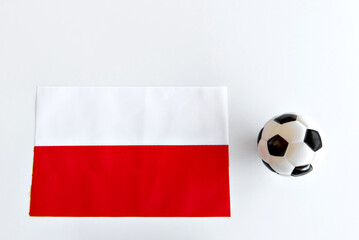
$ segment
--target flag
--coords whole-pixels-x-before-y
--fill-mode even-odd
[[[228,141],[227,90],[223,87],[38,87],[36,102],[36,123],[33,168],[30,202],[30,216],[58,216],[89,217],[93,216],[112,217],[122,216],[177,217],[230,216]]]

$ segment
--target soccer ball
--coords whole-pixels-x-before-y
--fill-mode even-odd
[[[314,122],[303,116],[294,114],[283,114],[268,121],[260,131],[257,140],[258,151],[264,165],[270,170],[278,174],[286,176],[302,176],[312,171],[321,162],[324,153],[322,139]]]

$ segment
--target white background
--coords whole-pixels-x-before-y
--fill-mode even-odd
[[[61,0],[0,0],[0,239],[187,239],[359,239],[358,149],[359,97],[359,2],[355,0],[272,0],[209,0],[150,0],[109,1]],[[136,86],[229,86],[231,217],[232,218],[28,218],[34,137],[34,119],[35,93],[37,85]],[[327,133],[328,156],[321,169],[301,178],[286,178],[275,175],[264,167],[256,153],[256,137],[263,124],[274,115],[291,111],[310,115]]]

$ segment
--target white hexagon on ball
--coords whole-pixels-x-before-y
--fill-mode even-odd
[[[295,177],[305,175],[312,171],[319,164],[317,164],[324,156],[322,139],[318,130],[317,125],[306,117],[290,113],[287,113],[273,118],[266,123],[259,133],[257,140],[257,145],[258,151],[264,165],[273,172],[286,176],[293,176]]]

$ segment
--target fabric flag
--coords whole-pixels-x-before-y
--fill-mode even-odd
[[[230,216],[230,200],[229,195],[227,90],[223,87],[41,87],[37,88],[36,110],[36,127],[30,207],[30,216],[139,216],[178,217]]]

